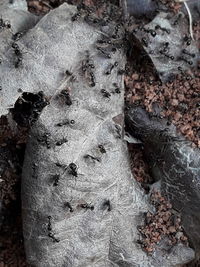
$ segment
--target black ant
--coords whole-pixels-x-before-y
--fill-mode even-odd
[[[14,50],[14,52],[17,57],[17,59],[15,63],[15,68],[19,68],[17,67],[21,66],[23,57],[22,56],[22,52],[21,52],[18,44],[14,42],[12,45],[12,47]]]
[[[160,53],[166,57],[172,60],[174,60],[174,56],[166,54],[165,52],[161,50]]]
[[[185,49],[184,50],[183,48],[182,53],[192,57],[195,58],[195,54],[191,53]]]
[[[71,125],[75,124],[75,120],[70,120],[70,124],[73,124]]]
[[[38,164],[34,163],[32,165],[33,174],[32,175],[34,179],[37,178],[36,175],[36,170],[38,166]]]
[[[18,44],[14,42],[13,44],[12,42],[12,48],[13,48],[16,55],[19,56],[21,55],[21,52]]]
[[[113,38],[111,37],[112,39],[111,39],[108,37],[104,38],[102,40],[98,40],[97,42],[97,46],[96,47],[101,53],[102,54],[107,58],[111,58],[111,54],[107,51],[105,50],[107,49],[114,54],[117,50],[118,49],[124,48],[123,47],[124,45],[123,40],[119,39],[121,40],[113,40]]]
[[[110,200],[105,200],[103,204],[103,206],[105,209],[106,207],[108,211],[111,211],[112,207],[111,206]]]
[[[107,26],[107,22],[103,19],[98,19],[98,23],[97,21],[98,26],[105,27],[103,26]]]
[[[13,35],[13,39],[14,41],[18,41],[23,35],[23,32],[18,32]]]
[[[115,48],[114,46],[111,50],[114,54],[117,50],[117,45]]]
[[[118,71],[118,75],[122,75],[126,73],[127,72],[123,69],[119,69]]]
[[[52,217],[50,216],[48,216],[48,226],[47,227],[48,231],[52,231]]]
[[[93,72],[90,72],[90,86],[93,87],[96,85],[96,81],[95,76]]]
[[[56,146],[61,146],[63,144],[68,142],[69,141],[65,138],[62,139],[56,142]]]
[[[11,25],[9,21],[5,21],[4,23],[4,27],[10,29],[11,27]]]
[[[145,47],[148,47],[148,42],[146,38],[142,38],[142,42]]]
[[[99,145],[98,148],[99,148],[101,153],[104,154],[106,153],[106,150],[103,145]]]
[[[113,35],[112,36],[113,39],[116,39],[120,37],[118,33],[121,26],[120,24],[119,24],[115,26],[115,31]]]
[[[4,27],[4,22],[2,18],[0,18],[0,26],[1,28]]]
[[[90,209],[90,210],[94,210],[94,206],[86,203],[84,204],[80,204],[80,207],[87,210]]]
[[[111,59],[111,55],[104,50],[103,48],[97,47],[97,49],[100,53],[101,51],[101,54],[105,56],[106,58]]]
[[[1,17],[0,22],[0,28],[5,28],[10,29],[11,27],[11,25],[9,21],[5,21],[4,23],[4,21]]]
[[[164,45],[163,51],[162,49],[161,51],[165,53],[169,51],[169,42],[165,42]]]
[[[195,27],[199,26],[198,25],[197,21],[193,21],[193,26]]]
[[[50,134],[49,133],[45,133],[41,136],[38,136],[37,138],[38,142],[42,144],[42,145],[46,145],[46,146],[48,149],[51,148],[51,144],[49,138],[50,138]]]
[[[119,88],[117,88],[119,87],[115,88],[115,93],[120,94],[121,92]]]
[[[73,212],[74,211],[70,203],[68,202],[67,202],[63,205],[68,208],[70,212]]]
[[[115,64],[110,64],[108,67],[108,68],[105,73],[106,75],[110,75],[113,69],[118,66],[118,62],[113,63]]]
[[[136,239],[136,243],[140,245],[141,245],[142,248],[146,248],[144,247],[146,246],[142,240],[138,239],[137,241]]]
[[[189,60],[188,60],[184,57],[179,57],[179,59],[190,65],[193,65],[193,62]]]
[[[86,8],[86,6],[83,2],[82,0],[81,3],[77,5],[77,10],[80,11],[81,11],[81,10]]]
[[[60,242],[60,239],[55,237],[55,234],[51,232],[49,232],[48,235],[51,239],[52,237],[53,242],[58,242],[56,243]]]
[[[82,13],[78,12],[71,17],[71,21],[73,21],[73,22],[78,20],[79,17],[80,19],[81,14]]]
[[[68,70],[66,70],[65,73],[65,75],[69,76],[73,75],[71,74],[73,73]]]
[[[150,33],[152,37],[156,37],[157,34],[156,31],[152,30],[151,29]]]
[[[76,164],[74,163],[70,163],[68,167],[69,167],[69,173],[74,176],[77,177],[78,175],[77,170],[78,168]]]
[[[66,77],[70,78],[71,82],[72,81],[76,80],[76,76],[72,74],[74,73],[70,72],[72,71],[66,70],[64,74],[65,74]]]
[[[54,181],[53,186],[58,186],[59,185],[60,175],[56,174],[53,176]]]
[[[121,134],[121,129],[119,125],[115,124],[115,129],[117,136],[117,138],[121,138],[122,137]]]
[[[191,45],[191,38],[186,35],[185,35],[183,39],[184,42],[186,42],[186,45],[189,46]]]
[[[48,216],[48,226],[47,224],[48,235],[51,239],[52,237],[53,242],[60,242],[60,240],[59,239],[55,237],[55,235],[52,231],[52,217],[50,216]]]
[[[15,68],[19,68],[22,64],[22,58],[20,57],[18,57],[15,63]]]
[[[96,81],[95,76],[92,70],[93,69],[95,68],[94,64],[91,58],[90,59],[89,51],[86,51],[86,58],[87,59],[83,60],[82,65],[82,70],[86,77],[87,78],[89,78],[89,84],[92,88],[93,87],[96,85]]]
[[[68,120],[55,124],[55,126],[61,127],[67,125],[71,124],[71,125],[75,124],[75,120]]]
[[[88,16],[87,14],[84,18],[84,21],[89,24],[89,25],[94,24],[101,26],[105,26],[106,25],[105,21],[101,19],[96,17],[97,16],[92,16],[88,14]]]
[[[155,30],[159,30],[157,29],[163,30],[161,31],[168,33],[169,35],[171,31],[168,29],[164,28],[159,25],[156,25],[155,28]]]
[[[64,89],[60,92],[59,96],[63,98],[64,98],[64,100],[65,104],[69,106],[72,105],[72,101],[69,93],[66,89]]]
[[[84,17],[84,21],[89,24],[92,24],[95,23],[93,24],[97,23],[97,20],[94,20],[89,14]]]
[[[120,94],[121,92],[121,91],[117,84],[115,83],[113,83],[113,84],[115,88],[115,93]]]
[[[100,162],[100,158],[92,156],[92,155],[87,154],[83,157],[86,159],[90,158],[91,159],[95,161]]]
[[[66,169],[66,165],[65,165],[61,163],[57,162],[54,164],[58,167]]]
[[[105,89],[101,89],[101,92],[105,98],[110,98],[111,94],[107,91]]]
[[[51,143],[49,138],[50,134],[45,134],[44,137],[45,138],[44,142],[41,143],[45,145],[46,145],[47,149],[50,149],[51,147]]]
[[[92,8],[91,8],[83,3],[83,0],[82,3],[77,6],[77,10],[79,11],[83,10],[87,12],[89,14],[91,14],[93,12]]]
[[[84,61],[83,59],[82,66],[83,71],[86,71],[87,67],[90,67],[92,69],[96,68],[95,67],[93,62],[91,58],[90,57],[89,51],[87,49],[86,52],[86,58]],[[85,66],[85,70],[84,68]]]
[[[97,43],[100,44],[107,44],[105,45],[109,44],[110,45],[112,43],[111,40],[97,40]]]
[[[147,29],[141,26],[140,28],[139,26],[139,30],[143,31],[147,33],[150,33],[151,31],[149,28]]]
[[[186,78],[187,81],[191,81],[192,79],[193,78],[189,75],[187,75]]]
[[[182,67],[179,66],[178,69],[183,75],[184,73]]]
[[[178,25],[178,23],[182,16],[182,14],[179,14],[177,18],[174,22],[174,26]]]

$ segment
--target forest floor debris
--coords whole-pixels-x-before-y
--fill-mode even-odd
[[[159,116],[167,117],[170,123],[175,124],[180,132],[197,147],[200,147],[200,113],[199,109],[200,101],[200,77],[199,70],[191,73],[181,73],[175,80],[163,85],[151,74],[147,73],[145,69],[141,68],[140,70],[136,69],[125,77],[125,81],[127,88],[127,94],[126,99],[128,103],[135,103],[144,105],[148,111],[156,116],[159,114],[153,114],[154,104],[159,103],[164,109]],[[12,266],[29,267],[25,260],[21,223],[20,198],[20,171],[15,171],[23,166],[19,159],[18,163],[12,169],[12,165],[5,168],[4,172],[0,178],[1,186],[1,193],[0,197],[3,201],[7,210],[9,210],[12,222],[8,221],[8,227],[4,227],[1,237],[2,244],[0,256],[0,267]],[[147,253],[151,253],[155,250],[156,245],[162,238],[167,236],[169,241],[169,246],[181,241],[187,244],[187,238],[184,234],[180,222],[180,218],[173,215],[171,206],[163,196],[158,192],[154,192],[151,197],[152,202],[156,209],[155,214],[149,212],[145,215],[146,219],[146,224],[140,227],[140,232],[143,237],[139,242]],[[8,126],[5,117],[0,122],[0,147],[4,147],[9,146],[13,154],[16,150],[23,150],[26,143],[27,133],[25,129],[14,136]],[[148,167],[144,159],[141,148],[130,148],[132,169],[136,179],[146,190],[146,184],[152,183],[152,179],[148,171]],[[32,0],[28,0],[29,11],[42,16],[65,1],[62,0],[48,0],[44,1]],[[176,13],[180,8],[181,4],[171,0],[167,1],[158,0],[164,3]],[[200,41],[200,23],[194,22],[194,32],[196,41]],[[79,2],[75,0],[73,1],[67,1],[75,4]]]

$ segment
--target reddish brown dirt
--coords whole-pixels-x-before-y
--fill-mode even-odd
[[[63,3],[67,1],[63,0],[44,0],[40,1],[36,0],[29,0],[27,1],[28,5],[29,11],[37,15],[43,15],[47,13],[54,8],[57,7]],[[76,0],[72,1],[70,2],[76,2],[74,1]]]
[[[177,12],[178,12],[181,7],[182,3],[179,3],[173,0],[157,0],[157,2],[161,3],[165,6],[167,7],[172,11],[176,13]]]
[[[155,213],[147,212],[145,216],[145,225],[138,227],[142,237],[143,238],[138,241],[141,245],[144,250],[149,254],[153,253],[156,248],[157,244],[162,240],[167,239],[167,244],[169,247],[175,245],[180,242],[182,242],[188,245],[188,241],[186,236],[184,234],[183,230],[181,226],[181,219],[174,214],[173,215],[172,206],[158,191],[154,191],[151,196],[151,202],[155,207],[156,210]]]
[[[128,103],[133,103],[142,105],[151,113],[153,109],[153,104],[158,104],[163,110],[161,114],[162,116],[167,118],[170,122],[176,125],[179,132],[184,135],[187,139],[193,142],[193,145],[200,148],[200,64],[197,70],[192,71],[185,73],[181,73],[172,81],[162,85],[160,81],[158,81],[153,73],[149,73],[142,65],[140,69],[135,70],[129,75],[125,77],[125,81],[127,89],[126,99]],[[195,38],[200,46],[200,21],[194,28]]]
[[[97,2],[97,5],[99,0],[61,0],[40,0],[42,1],[34,0],[27,0],[29,11],[37,15],[43,15],[47,13],[53,9],[59,6],[65,2],[75,5],[79,4],[83,2],[85,5],[90,6],[97,6],[96,4]],[[109,2],[111,2],[110,0]]]
[[[151,184],[153,182],[152,178],[149,174],[149,169],[147,164],[144,159],[143,150],[141,145],[139,145],[129,144],[129,148],[130,160],[131,169],[134,177],[142,186],[148,193],[148,189],[147,184]]]

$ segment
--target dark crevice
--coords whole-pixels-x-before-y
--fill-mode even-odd
[[[0,184],[0,208],[1,206],[0,215],[0,264],[7,266],[13,266],[26,267],[30,266],[26,263],[23,240],[21,205],[21,177],[27,139],[30,127],[37,119],[42,110],[47,104],[42,91],[37,94],[27,93],[23,93],[21,97],[16,102],[14,107],[11,111],[13,118],[17,124],[17,129],[13,131],[8,122],[7,117],[0,117],[0,162],[1,178],[2,180]]]
[[[26,92],[22,94],[22,95],[16,102],[14,107],[11,111],[13,118],[17,123],[19,126],[24,127],[28,127],[34,123],[37,119],[42,110],[48,103],[48,102],[45,98],[43,92],[40,92],[36,94],[30,93],[26,93]]]

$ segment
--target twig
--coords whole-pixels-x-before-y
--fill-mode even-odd
[[[183,2],[187,11],[189,19],[189,29],[190,35],[192,39],[193,40],[194,40],[193,31],[192,25],[193,23],[192,17],[188,4],[185,2],[189,0],[176,0],[176,2]]]
[[[184,0],[184,4],[186,9],[188,13],[189,19],[189,30],[192,40],[194,40],[193,32],[192,23],[192,17],[189,7],[185,1]]]

